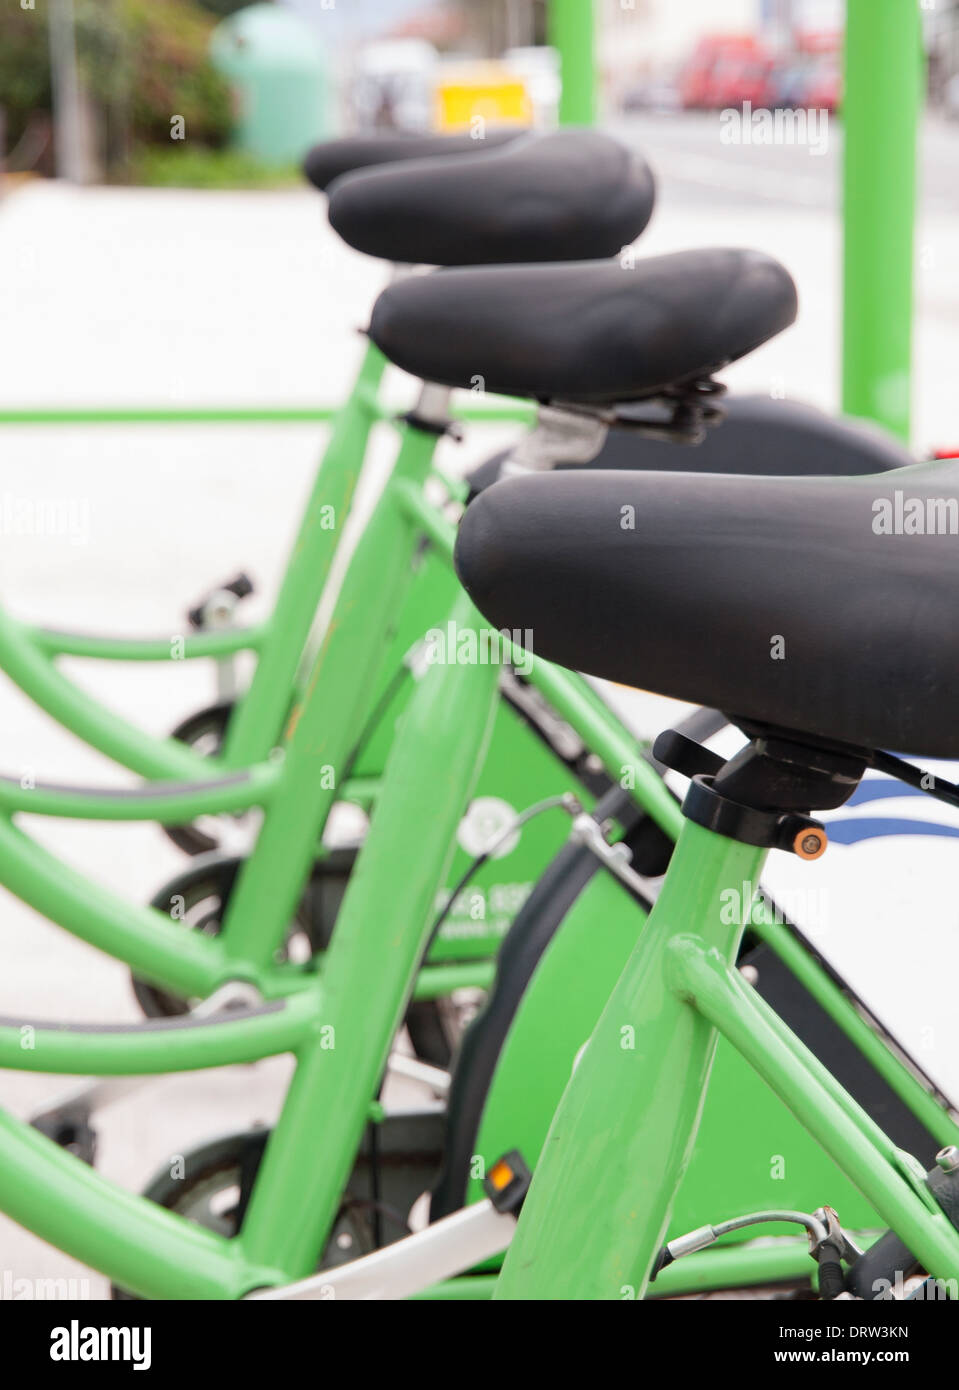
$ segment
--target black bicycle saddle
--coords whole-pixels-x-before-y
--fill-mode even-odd
[[[457,572],[482,613],[497,628],[530,629],[534,653],[573,668],[724,711],[728,716],[845,744],[929,757],[959,758],[959,628],[953,618],[959,605],[959,459],[919,464],[879,476],[799,478],[663,473],[573,471],[511,478],[488,489],[467,508],[456,547]]]
[[[371,318],[370,335],[387,357],[413,375],[449,386],[471,388],[480,380],[485,391],[582,404],[608,404],[640,400],[670,387],[707,377],[788,327],[797,315],[797,296],[791,276],[775,259],[754,251],[721,248],[681,252],[625,264],[620,260],[443,271],[398,282],[379,295]]]
[[[303,162],[303,173],[313,185],[323,192],[339,176],[369,167],[398,162],[445,156],[479,154],[504,145],[526,134],[523,130],[504,129],[487,132],[481,139],[471,135],[421,135],[398,132],[385,132],[374,135],[358,135],[322,142],[310,150]]]
[[[469,156],[435,157],[370,168],[336,180],[329,188],[329,220],[341,237],[357,250],[396,262],[452,266],[591,259],[615,254],[639,235],[651,217],[655,195],[652,173],[642,158],[609,136],[593,130],[566,130],[544,135],[529,135]]]

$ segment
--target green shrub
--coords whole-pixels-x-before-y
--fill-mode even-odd
[[[230,130],[231,118],[229,90],[208,60],[209,38],[216,21],[188,0],[113,0],[106,6],[102,0],[77,0],[78,58],[91,93],[105,110],[111,137],[108,157],[113,164],[145,145],[170,141],[172,117],[183,117],[187,141],[213,145],[223,144]]]
[[[36,112],[49,112],[51,108],[51,93],[46,20],[40,12],[21,9],[20,4],[5,4],[0,39],[0,106],[5,112],[7,148],[12,148],[21,137],[32,114]]]
[[[251,155],[239,150],[214,150],[184,143],[167,148],[157,145],[143,148],[134,158],[131,169],[131,181],[139,184],[168,187],[215,189],[303,186],[302,171],[295,164],[284,170],[265,166]]]
[[[110,174],[122,174],[138,152],[150,144],[170,144],[172,117],[183,117],[187,143],[217,147],[225,142],[231,127],[230,91],[208,59],[209,37],[218,20],[192,0],[75,0],[77,59],[82,85],[97,114],[104,162]],[[19,138],[32,114],[51,110],[51,103],[46,5],[31,11],[6,3],[0,47],[0,102],[6,110],[9,148]]]

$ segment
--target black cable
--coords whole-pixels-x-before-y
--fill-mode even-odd
[[[384,1217],[390,1222],[405,1236],[414,1234],[408,1221],[397,1208],[388,1203],[370,1198],[347,1195],[344,1200],[341,1207],[341,1213],[348,1213],[354,1210],[361,1211],[374,1211],[377,1218]],[[382,1247],[382,1232],[379,1233],[377,1249]]]
[[[382,1231],[382,1216],[380,1208],[381,1194],[379,1179],[379,1155],[377,1126],[376,1122],[372,1122],[369,1127],[370,1161],[372,1200],[374,1219],[374,1232],[375,1248],[379,1249],[383,1246]]]
[[[893,755],[882,752],[875,752],[873,760],[874,766],[894,778],[952,806],[959,807],[959,786],[947,780],[913,765]]]
[[[406,678],[411,676],[411,670],[405,661],[402,661],[371,712],[356,744],[357,749],[364,747],[371,739],[380,721],[384,717]]]
[[[517,816],[490,844],[484,851],[473,860],[452,891],[433,924],[424,952],[424,959],[431,948],[456,899],[467,885],[484,866],[499,846],[538,815],[552,809],[563,809],[570,815],[578,814],[582,808],[570,794],[561,794],[536,803]]]

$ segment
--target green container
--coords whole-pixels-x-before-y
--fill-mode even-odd
[[[310,147],[329,134],[329,85],[326,64],[313,28],[294,13],[273,4],[254,4],[235,13],[216,28],[211,38],[211,60],[234,89],[237,109],[236,145],[267,165],[281,166],[300,161]]]

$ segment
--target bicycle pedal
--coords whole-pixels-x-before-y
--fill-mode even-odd
[[[221,627],[230,619],[237,603],[252,595],[256,591],[253,582],[245,572],[240,572],[232,579],[216,587],[206,594],[195,606],[188,610],[187,616],[191,626],[196,630],[202,630],[208,627]]]

